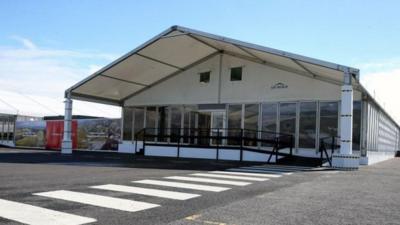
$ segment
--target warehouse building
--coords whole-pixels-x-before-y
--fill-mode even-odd
[[[392,157],[399,148],[399,126],[371,96],[360,83],[360,71],[354,68],[240,41],[178,26],[173,26],[70,88],[66,90],[65,131],[63,145],[63,153],[71,153],[70,122],[73,99],[116,105],[122,107],[123,139],[118,151],[160,156],[205,158],[232,160],[265,161],[272,162],[278,159],[290,156],[317,157],[325,156],[334,167],[351,169],[356,168],[361,164],[369,164]]]

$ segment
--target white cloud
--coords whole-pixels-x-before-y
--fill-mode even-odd
[[[375,98],[396,121],[400,124],[400,104],[398,98],[400,95],[400,62],[396,65],[392,64],[397,60],[393,59],[392,60],[388,60],[386,64],[383,62],[375,63],[375,65],[369,64],[369,67],[364,70],[371,71],[361,75],[361,82],[367,89],[371,95],[375,95]],[[360,67],[362,72],[362,67]],[[380,72],[375,72],[380,70]]]
[[[357,65],[357,68],[360,68],[364,74],[368,74],[380,72],[389,72],[400,68],[400,57],[394,57],[396,58],[391,58],[383,60],[372,61],[368,62],[364,62]]]
[[[102,68],[102,66],[96,65],[90,65],[89,68],[89,74],[93,74],[94,73]]]
[[[101,54],[94,52],[75,51],[60,49],[45,49],[38,46],[28,39],[16,36],[11,37],[22,45],[18,47],[6,46],[0,46],[0,82],[1,86],[0,95],[0,112],[15,113],[17,109],[19,114],[39,116],[59,114],[62,115],[64,110],[63,101],[64,91],[71,86],[97,70],[103,65],[116,58],[114,54]],[[80,114],[96,116],[113,117],[120,117],[120,109],[117,107],[107,106],[91,103],[75,101],[74,108],[74,114]]]
[[[28,39],[17,36],[12,36],[11,38],[20,42],[27,48],[32,50],[37,49],[36,45],[31,41]]]

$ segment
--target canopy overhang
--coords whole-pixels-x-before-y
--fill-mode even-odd
[[[343,84],[343,73],[348,72],[353,75],[354,84],[359,84],[359,70],[354,68],[295,54],[232,39],[195,30],[179,26],[173,26],[101,69],[95,73],[66,90],[66,96],[75,99],[122,106],[125,100],[155,85],[219,54],[225,54],[241,58],[301,75],[310,77],[339,85]]]

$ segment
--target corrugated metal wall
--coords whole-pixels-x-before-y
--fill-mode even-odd
[[[363,101],[366,106],[364,109],[364,115],[367,115],[366,120],[366,124],[365,126],[366,132],[363,133],[366,134],[366,145],[365,147],[367,151],[395,151],[399,150],[399,138],[400,130],[387,114],[382,110],[375,103],[368,101]]]

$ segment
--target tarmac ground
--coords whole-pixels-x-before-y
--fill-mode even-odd
[[[154,158],[115,153],[77,152],[71,155],[63,155],[54,151],[7,149],[0,149],[0,210],[0,224],[18,224],[22,221],[31,225],[35,219],[27,216],[32,206],[39,210],[48,209],[61,214],[56,220],[67,214],[78,219],[89,218],[86,223],[69,221],[65,224],[213,224],[362,224],[400,224],[400,160],[397,158],[370,166],[361,167],[358,171],[346,172],[320,169],[223,161],[165,158]],[[136,187],[145,190],[156,189],[160,190],[159,196],[144,194],[93,188],[93,186],[103,187],[111,184],[118,187]],[[204,188],[226,188],[217,192],[206,189],[194,189],[170,186],[166,186],[161,182],[175,182],[200,185]],[[10,202],[20,204],[27,209],[25,214],[13,213],[13,206]],[[170,199],[183,193],[192,197],[184,200]],[[134,211],[126,211],[142,207],[139,203],[144,203],[151,208]],[[90,194],[83,198],[73,198],[74,193],[79,195]],[[218,176],[220,175],[236,176],[236,179]],[[173,193],[169,196],[161,196],[164,192]],[[148,180],[159,182],[159,184],[149,184]],[[49,216],[43,211],[43,221]],[[121,200],[127,200],[126,209]],[[110,204],[116,200],[115,206]],[[93,197],[92,202],[87,202]]]

